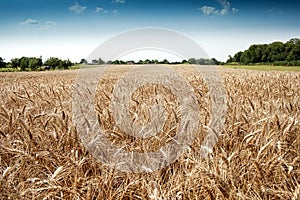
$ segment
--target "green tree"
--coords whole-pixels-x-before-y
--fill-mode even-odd
[[[267,49],[268,49],[268,45],[266,44],[262,44],[264,45],[260,45],[261,51],[261,62],[265,63],[268,62],[269,62],[268,59],[268,55],[269,53]]]
[[[214,65],[220,65],[220,63],[217,59],[213,58],[211,58],[211,63]]]
[[[98,64],[98,60],[94,59],[93,61],[92,59],[92,64],[94,65]]]
[[[105,64],[105,60],[104,62],[100,57],[98,60],[98,64],[101,65]]]
[[[75,65],[69,60],[70,59],[61,61],[63,69],[68,69],[72,66]]]
[[[197,59],[195,60],[196,64],[201,65],[205,65],[206,61],[205,59],[201,58],[199,59]]]
[[[250,54],[248,51],[244,51],[246,52],[243,52],[240,58],[240,60],[242,64],[246,64],[246,65],[251,63]]]
[[[11,61],[12,68],[18,68],[20,64],[20,59],[16,58],[12,58]]]
[[[32,58],[28,58],[28,67],[32,70],[36,70],[43,65],[42,59],[40,58],[30,57]]]
[[[87,60],[85,59],[81,59],[80,64],[88,64]]]
[[[120,62],[120,64],[124,65],[128,63],[122,60],[118,61]]]
[[[24,57],[20,58],[20,67],[21,71],[25,71],[29,64],[28,58],[27,57]]]
[[[266,63],[271,63],[275,65],[296,65],[298,64],[298,60],[300,60],[300,39],[296,38],[292,38],[287,42],[286,43],[280,42],[274,42],[270,44],[255,45],[251,45],[248,49],[243,52],[239,52],[235,54],[233,58],[231,56],[227,61],[227,63],[232,62],[239,62],[243,64]]]
[[[92,64],[94,65],[98,65],[96,64],[100,65],[105,64],[105,63],[100,57],[97,61],[97,59],[92,60]],[[81,62],[84,62],[80,64],[87,64],[87,61],[86,63],[82,58]]]
[[[229,59],[228,57],[227,63],[229,63],[233,62],[233,59],[231,55],[228,55]]]
[[[237,63],[241,62],[241,57],[243,53],[244,52],[239,51],[241,52],[236,53],[232,59],[232,62],[239,62]]]
[[[299,61],[300,59],[300,42],[296,44],[295,44],[293,48],[289,53],[287,56],[286,60],[289,61]]]
[[[6,63],[5,63],[3,58],[1,56],[0,58],[0,68],[2,68],[6,66]]]
[[[151,64],[151,61],[148,59],[147,59],[142,63],[145,64]]]
[[[115,60],[111,62],[111,64],[116,65],[120,64],[120,61],[119,60]]]
[[[188,64],[188,61],[186,60],[184,60],[180,63],[183,64]]]
[[[161,62],[159,63],[163,64],[170,64],[168,60],[166,59],[165,59]]]
[[[53,57],[51,57],[43,64],[48,66],[52,69],[59,68],[61,65],[61,60],[57,58]]]
[[[196,59],[194,58],[189,58],[188,61],[189,64],[196,64]]]
[[[284,55],[285,49],[285,45],[281,42],[274,42],[269,45],[268,44],[269,54],[268,60],[271,62],[280,61],[284,61],[285,59],[285,53]]]
[[[155,60],[153,60],[154,65],[155,64],[159,64],[159,62],[156,58]]]

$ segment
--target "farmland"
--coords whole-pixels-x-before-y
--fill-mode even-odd
[[[300,198],[300,72],[254,71],[221,68],[220,73],[223,79],[227,98],[227,112],[224,128],[212,153],[205,157],[199,156],[199,149],[207,130],[207,124],[211,115],[208,89],[203,80],[189,65],[175,67],[188,81],[193,88],[199,105],[200,120],[199,131],[189,149],[171,165],[151,173],[128,173],[119,171],[103,165],[95,159],[82,143],[74,123],[72,111],[73,90],[78,70],[42,72],[0,73],[0,199],[197,199],[291,199],[296,200]],[[125,146],[126,151],[153,151],[165,144],[176,134],[180,112],[175,97],[166,88],[154,85],[139,89],[132,98],[145,104],[133,104],[132,110],[138,113],[136,123],[146,123],[149,119],[148,107],[155,101],[152,97],[156,92],[165,97],[164,105],[168,115],[164,128],[158,139],[153,138],[146,141],[129,136],[123,131],[116,128],[114,120],[111,116],[110,104],[113,88],[117,81],[131,66],[110,68],[100,79],[95,107],[102,127],[106,132],[109,139],[116,145]]]
[[[261,65],[236,65],[238,66],[232,65],[224,65],[223,67],[227,68],[238,69],[258,70],[265,71],[294,71],[298,72],[300,71],[300,67],[290,66],[279,66]]]

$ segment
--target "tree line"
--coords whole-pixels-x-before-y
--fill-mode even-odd
[[[284,43],[279,41],[268,44],[259,44],[251,45],[247,50],[236,53],[233,57],[229,56],[229,58],[226,63],[233,63],[246,65],[257,64],[267,64],[287,66],[300,66],[300,39],[294,38]]]
[[[53,69],[51,70],[58,69],[68,69],[75,64],[68,59],[69,60],[62,60],[58,58],[52,57],[43,62],[42,58],[30,57],[13,58],[13,59],[9,60],[11,61],[6,63],[2,57],[0,57],[0,68],[6,68],[11,69],[17,71],[37,71],[48,70]]]
[[[189,64],[208,65],[217,65],[221,63],[214,58],[210,59],[204,59],[202,58],[198,59],[194,58],[191,58],[187,60],[178,61],[174,62],[170,62],[166,59],[159,61],[156,59],[152,60],[148,59],[144,60],[139,60],[138,62],[132,61],[134,60],[127,61],[119,60],[109,61],[105,62],[100,57],[99,59],[95,59],[90,63],[86,62],[88,61],[84,59],[81,59],[80,64],[84,64],[99,65],[104,64],[121,65],[140,64],[174,64]]]
[[[42,71],[46,70],[65,69],[69,69],[77,63],[73,63],[69,60],[62,60],[56,57],[52,57],[43,62],[42,58],[31,57],[27,57],[15,58],[11,59],[10,62],[5,62],[1,56],[0,59],[0,71]],[[142,64],[186,64],[210,65],[220,64],[221,63],[214,58],[210,59],[205,59],[201,58],[199,59],[191,58],[187,60],[182,60],[180,63],[179,61],[175,62],[170,62],[166,59],[162,60],[162,61],[146,59],[147,60],[140,60],[137,62],[133,61],[129,61],[117,60],[104,62],[101,58],[97,58],[99,59],[94,59],[90,64],[86,59],[82,59],[78,64],[100,65],[104,64],[119,65]]]

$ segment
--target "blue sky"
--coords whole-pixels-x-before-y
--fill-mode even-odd
[[[232,0],[75,0],[2,0],[0,8],[0,56],[9,61],[12,57],[31,56],[47,58],[53,56],[77,61],[88,56],[101,43],[121,32],[142,27],[158,27],[172,29],[182,33],[194,40],[205,49],[209,56],[225,61],[230,53],[232,55],[238,51],[247,49],[252,43],[268,43],[279,40],[284,41],[294,37],[300,37],[300,2],[294,0],[262,1],[254,0],[250,1]]]

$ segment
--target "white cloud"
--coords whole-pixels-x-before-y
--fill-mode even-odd
[[[96,8],[95,12],[98,13],[108,13],[108,11],[103,8],[99,7],[96,7]]]
[[[44,23],[45,22],[41,22],[37,20],[28,18],[28,19],[20,23],[20,25],[41,25],[39,26],[41,27],[36,30],[45,31],[52,27],[56,25],[56,23],[52,21],[48,21]]]
[[[114,13],[112,14],[119,14],[119,11],[116,9],[115,8],[112,12]]]
[[[37,25],[39,22],[36,20],[28,18],[28,19],[20,23],[20,25]]]
[[[126,0],[113,0],[112,2],[114,3],[125,4],[126,2]]]
[[[204,6],[198,9],[201,10],[204,15],[210,15],[215,13],[216,12],[216,8],[214,7],[206,6]]]
[[[217,1],[223,9],[219,10],[214,7],[208,6],[204,6],[200,8],[197,8],[205,15],[214,15],[223,16],[229,13],[229,12],[236,13],[239,11],[239,10],[235,8],[231,8],[231,5],[229,1],[227,0],[217,0]]]
[[[45,25],[44,25],[38,30],[42,31],[46,31],[50,29],[51,27],[56,26],[56,23],[52,21],[47,21]]]
[[[226,15],[230,9],[230,5],[231,6],[229,1],[225,0],[217,0],[220,5],[221,5],[223,9],[219,12],[221,16]]]
[[[239,10],[240,9],[232,8],[232,11],[234,14],[238,12]]]
[[[81,5],[77,2],[75,2],[74,5],[73,5],[69,8],[70,10],[71,11],[77,14],[84,12],[84,11],[87,7]]]
[[[52,21],[48,21],[47,20],[46,25],[51,26],[55,26],[56,24],[56,23]]]

